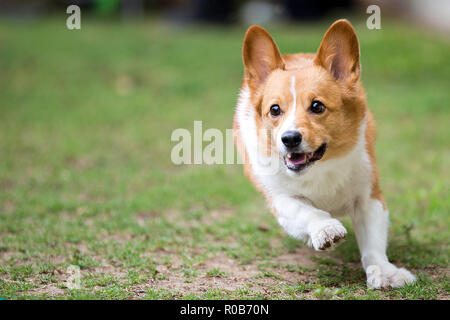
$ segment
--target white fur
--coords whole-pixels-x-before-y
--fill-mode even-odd
[[[386,255],[387,239],[387,233],[389,221],[389,212],[383,209],[382,203],[378,200],[370,199],[366,204],[361,206],[357,205],[352,218],[354,228],[361,254],[361,260],[367,275],[367,283],[370,288],[381,288],[390,286],[395,288],[415,282],[415,277],[407,270],[403,268],[398,268],[389,262]]]
[[[295,80],[295,76],[291,76],[291,93],[293,98],[293,102],[292,107],[287,117],[283,122],[282,126],[278,132],[277,141],[276,139],[277,146],[280,150],[285,147],[284,146],[281,140],[281,138],[282,134],[287,131],[296,129],[295,117],[296,111],[296,97]]]
[[[362,263],[367,275],[368,287],[379,288],[388,286],[397,287],[414,281],[414,276],[405,269],[400,269],[389,263],[386,254],[388,219],[388,211],[384,210],[380,201],[371,198],[371,164],[366,149],[365,133],[366,127],[366,119],[362,120],[357,144],[349,153],[342,157],[326,161],[319,161],[299,174],[290,171],[278,156],[265,157],[258,153],[258,133],[256,132],[255,113],[249,101],[249,90],[245,87],[241,92],[236,111],[241,137],[247,151],[254,176],[271,199],[280,224],[290,236],[306,241],[317,250],[324,248],[325,244],[329,245],[345,236],[346,230],[335,217],[349,214],[352,218],[362,258]],[[291,83],[294,105],[279,132],[283,132],[295,125],[295,110],[296,106],[295,79],[291,78]],[[278,135],[277,140],[282,139]]]

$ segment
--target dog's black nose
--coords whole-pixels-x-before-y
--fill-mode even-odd
[[[281,139],[284,145],[289,148],[293,148],[298,146],[301,142],[302,140],[302,136],[299,131],[293,130],[289,130],[291,131],[286,131],[286,132],[282,134]]]

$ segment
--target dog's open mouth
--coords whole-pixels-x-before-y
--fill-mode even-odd
[[[322,158],[326,150],[327,144],[323,143],[320,147],[313,152],[307,153],[290,152],[285,156],[284,160],[286,165],[290,170],[295,171],[300,171],[316,161]]]

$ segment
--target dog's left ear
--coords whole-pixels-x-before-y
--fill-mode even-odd
[[[315,59],[314,62],[315,64],[323,67],[331,73],[336,80],[343,80],[347,83],[354,83],[359,79],[360,73],[360,55],[358,39],[352,25],[344,18],[333,23],[328,30],[323,38]]]

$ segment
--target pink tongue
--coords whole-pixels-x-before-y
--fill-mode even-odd
[[[289,160],[292,164],[297,165],[302,164],[306,162],[306,154],[302,153],[300,154],[293,154]]]

